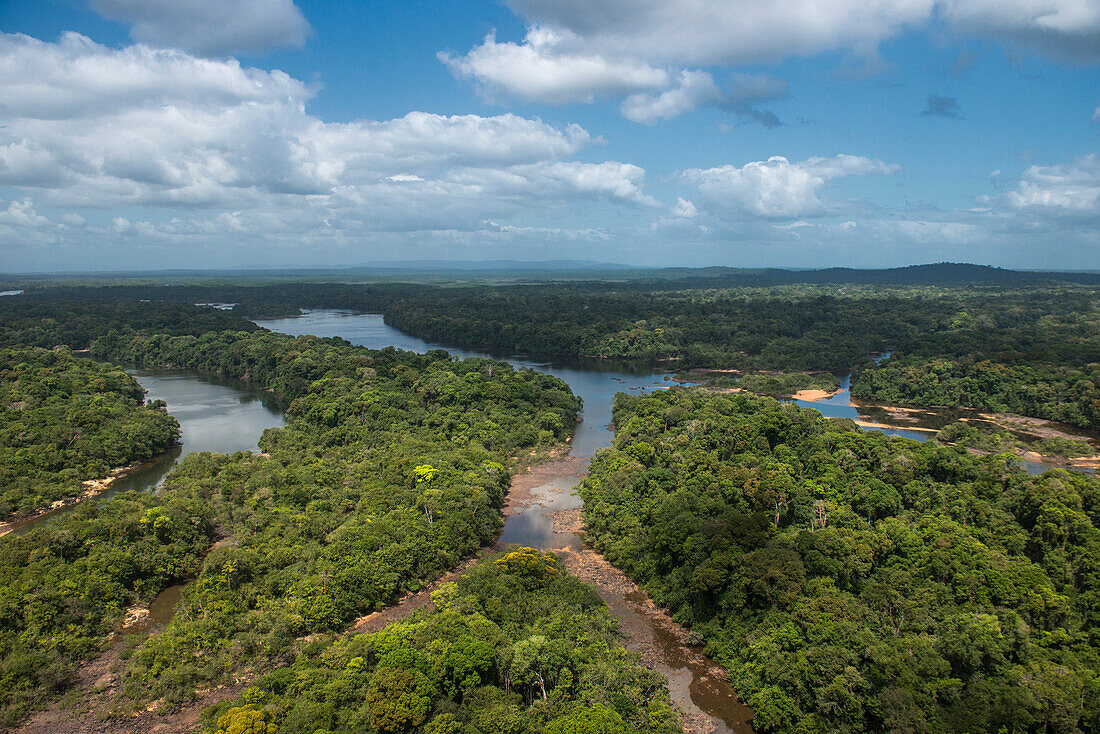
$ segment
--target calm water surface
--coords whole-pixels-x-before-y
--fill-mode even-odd
[[[184,371],[144,370],[128,370],[146,391],[146,400],[165,400],[168,412],[180,422],[182,444],[113,482],[98,498],[104,499],[126,490],[148,491],[157,487],[182,457],[194,452],[208,451],[229,453],[258,450],[258,440],[265,429],[284,425],[283,413],[271,394],[213,380]],[[34,518],[16,526],[13,533],[24,533],[32,527],[72,512],[80,504],[73,504]]]

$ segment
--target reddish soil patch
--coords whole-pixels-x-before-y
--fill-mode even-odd
[[[381,610],[359,618],[350,626],[345,634],[374,633],[393,623],[403,620],[419,609],[434,608],[430,594],[444,584],[456,581],[470,568],[479,561],[486,551],[484,549],[476,556],[467,560],[458,567],[445,574],[422,590],[407,594],[395,603]]]
[[[503,511],[504,517],[509,517],[534,504],[538,504],[540,500],[533,492],[534,489],[550,483],[554,480],[563,477],[575,477],[579,479],[587,474],[590,457],[584,456],[571,456],[550,461],[528,468],[526,472],[516,474],[513,478]]]

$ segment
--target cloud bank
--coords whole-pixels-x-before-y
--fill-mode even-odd
[[[765,64],[832,51],[846,52],[866,60],[871,69],[882,65],[877,58],[879,44],[910,29],[928,29],[955,35],[993,38],[1024,50],[1048,54],[1076,63],[1100,62],[1100,0],[882,0],[872,3],[855,0],[695,0],[673,3],[662,0],[509,0],[508,5],[527,23],[527,30],[522,42],[499,42],[493,34],[465,54],[441,53],[440,58],[457,76],[471,80],[490,98],[515,98],[551,104],[564,104],[623,97],[622,112],[629,119],[646,124],[714,104],[738,112],[736,90],[724,92],[709,68]],[[751,108],[741,108],[741,114],[766,124],[776,119]]]

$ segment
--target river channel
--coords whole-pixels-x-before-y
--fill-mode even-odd
[[[568,459],[537,469],[533,485],[524,489],[530,500],[509,508],[500,541],[503,546],[514,544],[562,552],[571,558],[586,551],[581,534],[563,528],[559,518],[563,511],[579,511],[582,501],[573,490],[587,471],[589,458],[596,450],[610,446],[614,436],[610,423],[616,393],[644,392],[676,385],[665,369],[604,360],[542,360],[516,355],[486,354],[424,341],[386,325],[381,315],[337,310],[308,310],[300,317],[257,321],[260,325],[281,333],[343,338],[354,344],[376,349],[391,346],[421,353],[442,348],[457,356],[502,359],[517,368],[531,368],[561,378],[584,402]],[[675,701],[695,720],[704,719],[712,731],[745,734],[752,731],[748,721],[752,712],[738,702],[732,688],[715,672],[718,665],[684,646],[678,636],[654,614],[654,605],[643,592],[626,589],[622,583],[610,585],[598,584],[602,595],[622,627],[631,630],[628,639],[642,649],[644,661],[666,676]],[[849,404],[846,379],[841,392],[826,401],[800,404],[820,410],[827,416],[857,418],[868,424],[876,421]],[[884,433],[925,441],[933,434],[923,431],[882,427]]]

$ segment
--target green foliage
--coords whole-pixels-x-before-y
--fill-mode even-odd
[[[163,403],[145,405],[143,388],[121,369],[73,357],[67,349],[11,348],[0,349],[0,519],[31,514],[55,501],[78,496],[85,490],[81,481],[105,477],[110,469],[149,459],[173,445],[179,438],[179,423],[165,412]]]
[[[756,711],[757,731],[794,731],[1096,732],[1100,707],[1100,479],[1058,469],[1032,478],[1005,456],[973,457],[961,449],[862,432],[849,421],[823,419],[818,412],[745,394],[721,396],[698,390],[675,389],[648,397],[620,395],[614,414],[617,436],[613,448],[598,453],[582,486],[589,539],[707,641],[707,650],[727,667],[739,695]]]
[[[943,442],[994,453],[1035,451],[1046,456],[1065,457],[1085,457],[1092,456],[1094,452],[1090,444],[1084,440],[1076,440],[1058,436],[1042,438],[1028,436],[1020,432],[1014,433],[991,423],[968,421],[957,421],[946,426],[936,434],[936,440]]]
[[[214,538],[213,518],[202,492],[177,491],[163,497],[131,492],[101,503],[91,500],[65,518],[34,529],[26,535],[3,538],[0,559],[0,717],[9,725],[65,687],[71,678],[76,664],[99,653],[105,636],[117,629],[128,606],[148,599],[167,586],[197,570],[202,555]],[[158,518],[154,523],[141,522],[150,516]]]
[[[60,293],[52,289],[37,292],[31,291],[18,297],[0,300],[0,346],[35,346],[50,349],[62,344],[74,349],[87,349],[95,340],[113,332],[132,334],[142,332],[170,335],[198,335],[214,330],[258,331],[260,327],[230,312],[191,305],[203,299],[196,299],[179,303],[149,302],[149,295],[158,301],[162,296],[150,294],[118,298],[110,289],[92,288],[67,289]]]
[[[288,408],[286,428],[266,432],[260,441],[265,454],[190,454],[153,495],[130,495],[82,507],[65,520],[37,527],[23,537],[7,538],[0,571],[0,705],[10,723],[64,688],[76,663],[96,653],[128,607],[181,578],[194,576],[170,625],[131,652],[123,677],[123,692],[136,702],[162,698],[172,705],[198,688],[245,666],[273,666],[285,661],[310,633],[335,630],[444,572],[495,536],[515,454],[570,435],[579,402],[559,379],[487,360],[452,361],[444,351],[420,355],[389,349],[374,352],[344,342],[243,331],[169,337],[113,330],[94,343],[97,356],[154,366],[182,367],[271,387]],[[469,648],[470,663],[454,660],[450,688],[462,688],[478,677],[483,650]],[[267,722],[249,708],[244,726]],[[533,428],[550,415],[556,418],[554,430]],[[222,539],[200,565],[199,558],[217,537]],[[124,373],[101,368],[112,379]]]
[[[277,734],[278,728],[271,720],[269,712],[259,709],[252,705],[247,705],[242,707],[232,708],[225,714],[218,718],[216,734]]]
[[[674,725],[668,693],[660,676],[641,667],[621,646],[613,622],[595,590],[565,573],[556,557],[526,548],[481,561],[448,589],[446,602],[431,610],[423,610],[376,633],[326,640],[288,666],[263,675],[243,697],[272,712],[281,734],[312,734],[320,729],[338,734],[359,732],[457,734],[512,732],[519,734],[669,734],[678,730]],[[221,711],[241,711],[242,700],[221,703],[204,713],[204,720],[222,722]]]
[[[168,479],[163,492],[202,492],[209,500],[224,534],[233,541],[211,551],[196,582],[186,589],[179,611],[166,631],[137,649],[130,660],[123,687],[131,697],[179,700],[198,685],[245,665],[273,665],[292,653],[299,637],[340,628],[437,576],[495,537],[514,452],[534,446],[540,437],[530,426],[542,415],[556,415],[560,426],[549,440],[561,440],[571,432],[579,402],[560,380],[486,359],[454,362],[442,351],[421,355],[389,349],[372,351],[335,340],[256,333],[228,332],[197,337],[107,337],[95,343],[97,354],[159,366],[180,366],[269,386],[288,404],[286,428],[266,432],[260,442],[266,456],[201,457],[185,461]],[[405,711],[380,712],[375,723],[394,730],[419,716],[411,702]]]
[[[832,393],[840,388],[840,382],[832,373],[782,373],[774,374],[762,373],[748,374],[738,379],[735,384],[742,389],[753,393],[778,397],[788,397],[802,390],[821,390]]]

